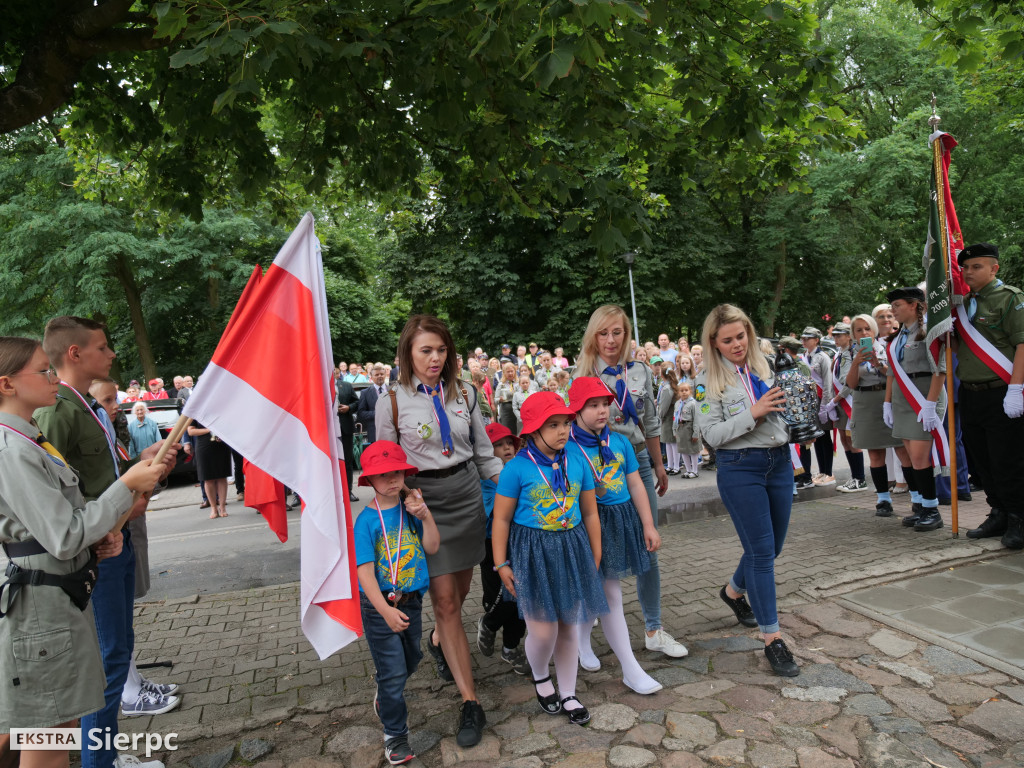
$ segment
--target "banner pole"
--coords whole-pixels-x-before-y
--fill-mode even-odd
[[[958,493],[955,425],[956,421],[953,374],[952,333],[947,331],[945,341],[947,412],[947,421],[948,431],[952,538],[959,538],[958,511]],[[951,312],[954,293],[950,272],[950,246],[945,207],[945,195],[941,140],[937,139],[932,142],[936,203],[938,212],[940,235],[940,245],[947,288],[947,295],[950,302]],[[932,115],[928,122],[932,133],[936,131],[941,118],[935,113],[936,97],[932,95]]]

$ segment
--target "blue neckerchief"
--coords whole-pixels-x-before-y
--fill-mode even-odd
[[[762,381],[756,374],[749,373],[750,382],[757,401],[768,392],[769,386]]]
[[[573,438],[584,448],[591,448],[598,447],[601,460],[604,464],[614,461],[615,457],[614,453],[610,447],[610,429],[606,423],[599,436],[596,436],[588,430],[580,427],[574,423],[572,427]]]
[[[550,469],[551,475],[549,484],[554,492],[568,493],[567,475],[567,461],[564,448],[558,452],[554,459],[550,458],[542,453],[534,444],[532,440],[528,439],[517,455],[536,463],[541,468]]]
[[[439,427],[443,451],[446,456],[451,454],[453,450],[453,446],[451,436],[450,426],[444,405],[441,393],[445,382],[441,379],[438,384],[433,388],[427,387],[424,383],[419,385],[418,390],[423,393],[431,396],[435,415]]]
[[[902,363],[904,349],[908,337],[907,328],[902,328],[897,336],[897,337],[893,343],[893,353],[897,361]]]
[[[972,292],[969,296],[967,313],[969,321],[973,321],[977,311],[977,299],[978,293]],[[999,287],[1004,283],[999,279],[995,279],[995,287]]]
[[[607,366],[603,371],[604,375],[616,376],[616,393],[615,402],[622,414],[625,423],[631,422],[639,425],[639,416],[627,388],[623,366]],[[635,362],[629,362],[626,367],[627,370],[635,365]]]

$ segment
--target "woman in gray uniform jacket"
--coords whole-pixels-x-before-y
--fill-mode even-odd
[[[37,340],[0,336],[0,542],[13,565],[0,580],[0,733],[22,727],[73,727],[73,720],[103,707],[105,678],[91,606],[87,602],[97,567],[89,546],[104,539],[98,551],[108,556],[119,554],[120,536],[107,536],[122,514],[132,507],[132,491],[150,491],[161,478],[162,465],[152,466],[149,461],[137,463],[95,501],[84,503],[76,474],[42,435],[31,418],[35,409],[55,404],[59,380]],[[21,766],[52,764],[53,752],[22,752]]]
[[[911,494],[912,514],[903,518],[903,524],[920,532],[936,530],[944,525],[939,513],[931,454],[933,440],[931,430],[941,430],[946,401],[943,388],[945,368],[944,356],[936,364],[927,347],[924,314],[926,308],[924,291],[916,287],[897,288],[887,294],[893,313],[902,327],[890,344],[889,353],[890,364],[883,415],[886,425],[892,429],[893,437],[901,439],[911,461],[911,473],[904,472]],[[909,385],[922,396],[920,413],[911,405],[894,376],[894,368],[898,363],[909,379]]]
[[[702,337],[706,365],[696,380],[700,430],[706,442],[718,449],[717,486],[741,541],[744,553],[730,582],[720,590],[720,597],[734,612],[738,621],[746,626],[759,626],[765,643],[765,656],[776,674],[789,677],[799,675],[799,669],[781,636],[777,613],[774,562],[782,549],[790,518],[793,484],[788,428],[777,413],[784,410],[785,394],[776,386],[765,357],[758,348],[756,331],[746,314],[735,306],[724,304],[713,309],[704,322]],[[746,603],[745,594],[749,589],[751,604]]]
[[[378,400],[376,414],[377,438],[399,443],[419,473],[406,479],[407,486],[420,489],[438,527],[441,540],[439,551],[426,557],[430,579],[429,591],[437,625],[427,636],[427,647],[435,659],[441,679],[454,680],[463,699],[456,736],[459,746],[468,747],[480,742],[486,718],[476,696],[468,642],[462,620],[462,606],[469,591],[474,569],[484,558],[486,520],[480,478],[490,478],[496,483],[502,467],[486,434],[475,389],[460,383],[453,339],[444,323],[431,315],[414,315],[408,320],[399,338],[399,384]]]
[[[631,339],[631,324],[624,310],[616,305],[603,305],[594,311],[585,331],[575,371],[576,376],[599,376],[613,395],[608,424],[610,429],[623,435],[632,444],[638,461],[640,477],[644,483],[655,526],[658,522],[658,496],[666,494],[668,477],[662,461],[660,447],[661,425],[657,411],[652,371],[644,364],[630,361]],[[650,555],[650,569],[637,576],[637,592],[645,622],[646,634],[645,643],[647,650],[660,651],[671,657],[687,656],[688,650],[663,629],[661,618],[660,575],[656,551]]]

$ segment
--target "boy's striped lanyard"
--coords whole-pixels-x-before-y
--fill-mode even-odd
[[[404,506],[400,500],[399,505],[399,527],[395,555],[393,559],[386,527],[383,518],[382,511],[375,496],[374,503],[378,515],[382,530],[389,573],[393,588],[386,598],[396,604],[399,597],[398,588],[398,577],[401,554],[402,539],[404,527]]]
[[[527,450],[526,454],[530,460],[534,463],[545,484],[548,488],[554,501],[562,514],[562,518],[560,523],[563,528],[568,527],[568,503],[567,503],[569,492],[568,493],[569,482],[567,468],[567,460],[565,460],[563,472],[564,470],[567,490],[561,502],[558,499],[555,490],[544,474],[539,464],[533,456]],[[558,464],[555,464],[556,469]]]

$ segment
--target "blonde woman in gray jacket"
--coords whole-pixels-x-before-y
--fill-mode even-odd
[[[756,331],[747,315],[735,306],[724,304],[713,309],[704,322],[702,340],[705,351],[704,368],[695,381],[701,433],[707,443],[717,449],[717,486],[741,541],[743,553],[735,573],[719,594],[744,626],[760,628],[765,644],[765,656],[776,674],[789,677],[799,675],[799,668],[782,638],[777,614],[774,563],[783,546],[791,512],[793,480],[788,443],[790,432],[778,413],[784,410],[785,394],[777,387],[764,355],[759,350]],[[749,589],[751,604],[744,597]]]

